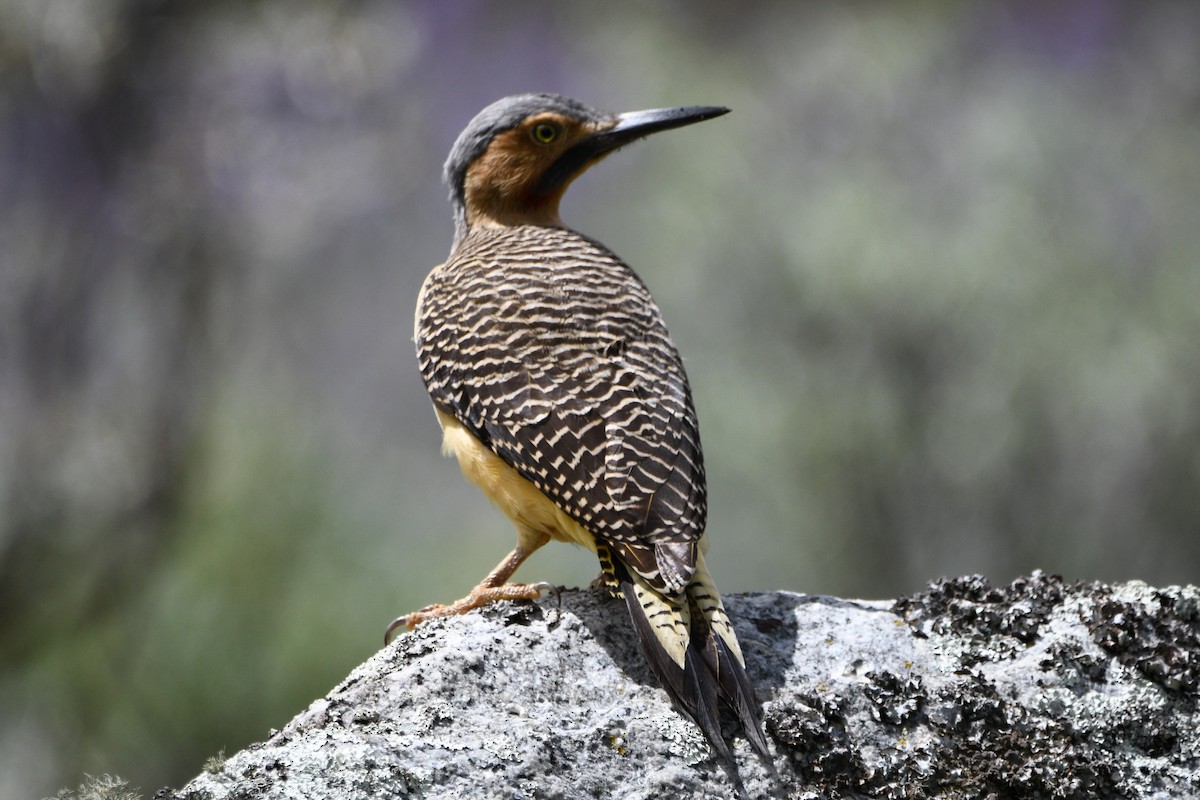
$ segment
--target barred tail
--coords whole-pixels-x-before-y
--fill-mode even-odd
[[[677,708],[694,721],[720,755],[731,762],[732,756],[721,730],[721,707],[722,701],[734,712],[748,741],[765,760],[771,761],[758,712],[753,687],[745,671],[742,653],[715,586],[698,551],[695,576],[678,598],[663,595],[617,560],[612,562],[633,622],[644,657]]]

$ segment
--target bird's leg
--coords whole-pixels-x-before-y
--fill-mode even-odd
[[[467,596],[448,605],[436,604],[424,607],[417,611],[398,617],[388,627],[385,633],[385,643],[389,643],[395,631],[401,628],[411,629],[423,622],[432,619],[463,614],[471,610],[502,600],[531,600],[540,598],[543,592],[552,592],[557,595],[557,586],[543,582],[532,584],[511,584],[506,582],[523,562],[537,549],[549,540],[549,536],[542,534],[527,543],[522,539],[518,544]]]

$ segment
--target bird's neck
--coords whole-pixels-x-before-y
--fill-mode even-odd
[[[564,227],[558,209],[563,192],[557,193],[532,200],[525,198],[510,201],[501,195],[485,196],[469,193],[466,202],[456,209],[455,217],[456,223],[455,248],[459,245],[472,230],[509,228],[523,226]]]

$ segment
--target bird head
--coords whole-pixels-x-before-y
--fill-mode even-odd
[[[558,206],[567,186],[588,168],[619,147],[650,134],[727,114],[728,108],[703,106],[658,109],[615,114],[599,111],[580,102],[554,94],[527,94],[508,97],[489,105],[474,118],[456,140],[444,168],[444,178],[450,188],[450,198],[455,211],[457,242],[474,226],[505,226],[521,224],[560,225]]]

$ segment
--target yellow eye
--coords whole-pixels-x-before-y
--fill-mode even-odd
[[[542,144],[549,144],[556,140],[559,134],[559,128],[553,124],[545,123],[539,123],[532,130],[532,135],[535,140]]]

